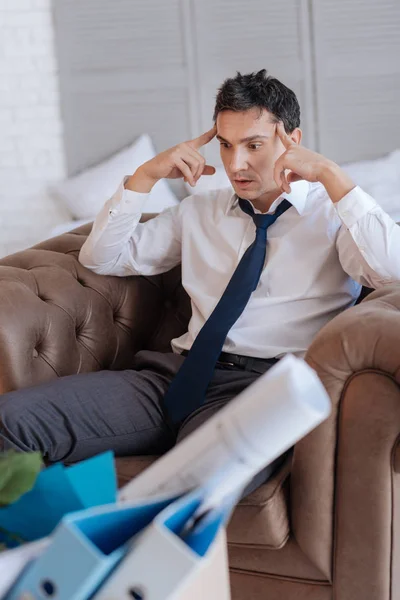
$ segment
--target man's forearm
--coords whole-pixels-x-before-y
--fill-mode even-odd
[[[325,188],[333,203],[337,203],[348,193],[355,187],[355,183],[352,180],[337,164],[332,161],[327,160],[326,164],[321,168],[321,172],[318,178],[318,180]]]

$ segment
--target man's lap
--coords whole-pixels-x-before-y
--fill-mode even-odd
[[[170,382],[184,360],[180,355],[143,351],[136,355],[133,369],[122,371],[101,371],[64,377],[35,387],[8,393],[0,396],[0,450],[2,440],[5,448],[13,447],[24,451],[39,450],[51,462],[60,461],[75,462],[107,450],[113,450],[116,456],[131,456],[147,454],[162,454],[195,430],[259,377],[258,374],[229,367],[216,369],[203,405],[186,418],[178,429],[174,429],[169,424],[163,409],[162,400]],[[256,476],[244,492],[245,496],[269,478],[283,460],[282,456]]]
[[[187,419],[179,431],[173,431],[169,425],[163,410],[162,399],[171,380],[185,359],[177,354],[145,351],[136,355],[133,369],[122,371],[102,371],[65,377],[30,388],[7,393],[0,397],[0,433],[5,441],[5,447],[17,447],[22,450],[39,450],[52,461],[65,460],[69,462],[82,459],[107,449],[113,449],[116,455],[161,454],[206,420],[255,379],[258,375],[236,370],[217,369],[209,390],[205,404]]]

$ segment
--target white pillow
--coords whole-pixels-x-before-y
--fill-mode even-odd
[[[380,205],[396,222],[400,222],[400,150],[398,149],[386,156],[373,160],[368,160],[345,164],[341,167],[351,176],[355,183],[361,187],[375,199]]]
[[[154,157],[156,153],[151,139],[148,134],[143,134],[135,142],[94,167],[89,168],[74,176],[64,181],[54,184],[50,188],[50,192],[63,201],[69,210],[76,219],[91,219],[95,217],[108,199],[112,196],[125,176],[134,172],[140,165]],[[164,180],[160,180],[152,190],[145,208],[145,212],[159,212],[168,207],[176,205],[180,202]]]
[[[231,184],[223,166],[218,166],[214,175],[203,175],[198,181],[195,187],[191,187],[189,183],[185,183],[185,187],[189,194],[201,193],[216,189],[231,187]]]

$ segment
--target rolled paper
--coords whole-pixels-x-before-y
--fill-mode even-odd
[[[329,396],[315,371],[304,360],[288,354],[211,418],[120,490],[119,501],[123,502],[155,495],[172,494],[180,495],[197,487],[206,488],[203,510],[216,506],[226,498],[235,495],[248,484],[257,473],[289,449],[298,441],[328,417],[331,407]]]

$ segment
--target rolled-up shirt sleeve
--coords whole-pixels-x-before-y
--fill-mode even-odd
[[[91,232],[82,247],[79,256],[79,260],[81,264],[99,274],[108,274],[120,276],[133,275],[153,275],[168,271],[181,262],[181,222],[180,205],[169,208],[152,219],[143,223],[139,222],[147,201],[149,194],[135,192],[125,189],[123,181],[114,195],[107,201],[95,220]]]
[[[374,288],[378,288],[388,283],[400,281],[400,227],[394,221],[378,204],[371,196],[357,186],[334,205],[341,222],[336,244],[340,261],[344,270],[356,281],[363,285]]]

